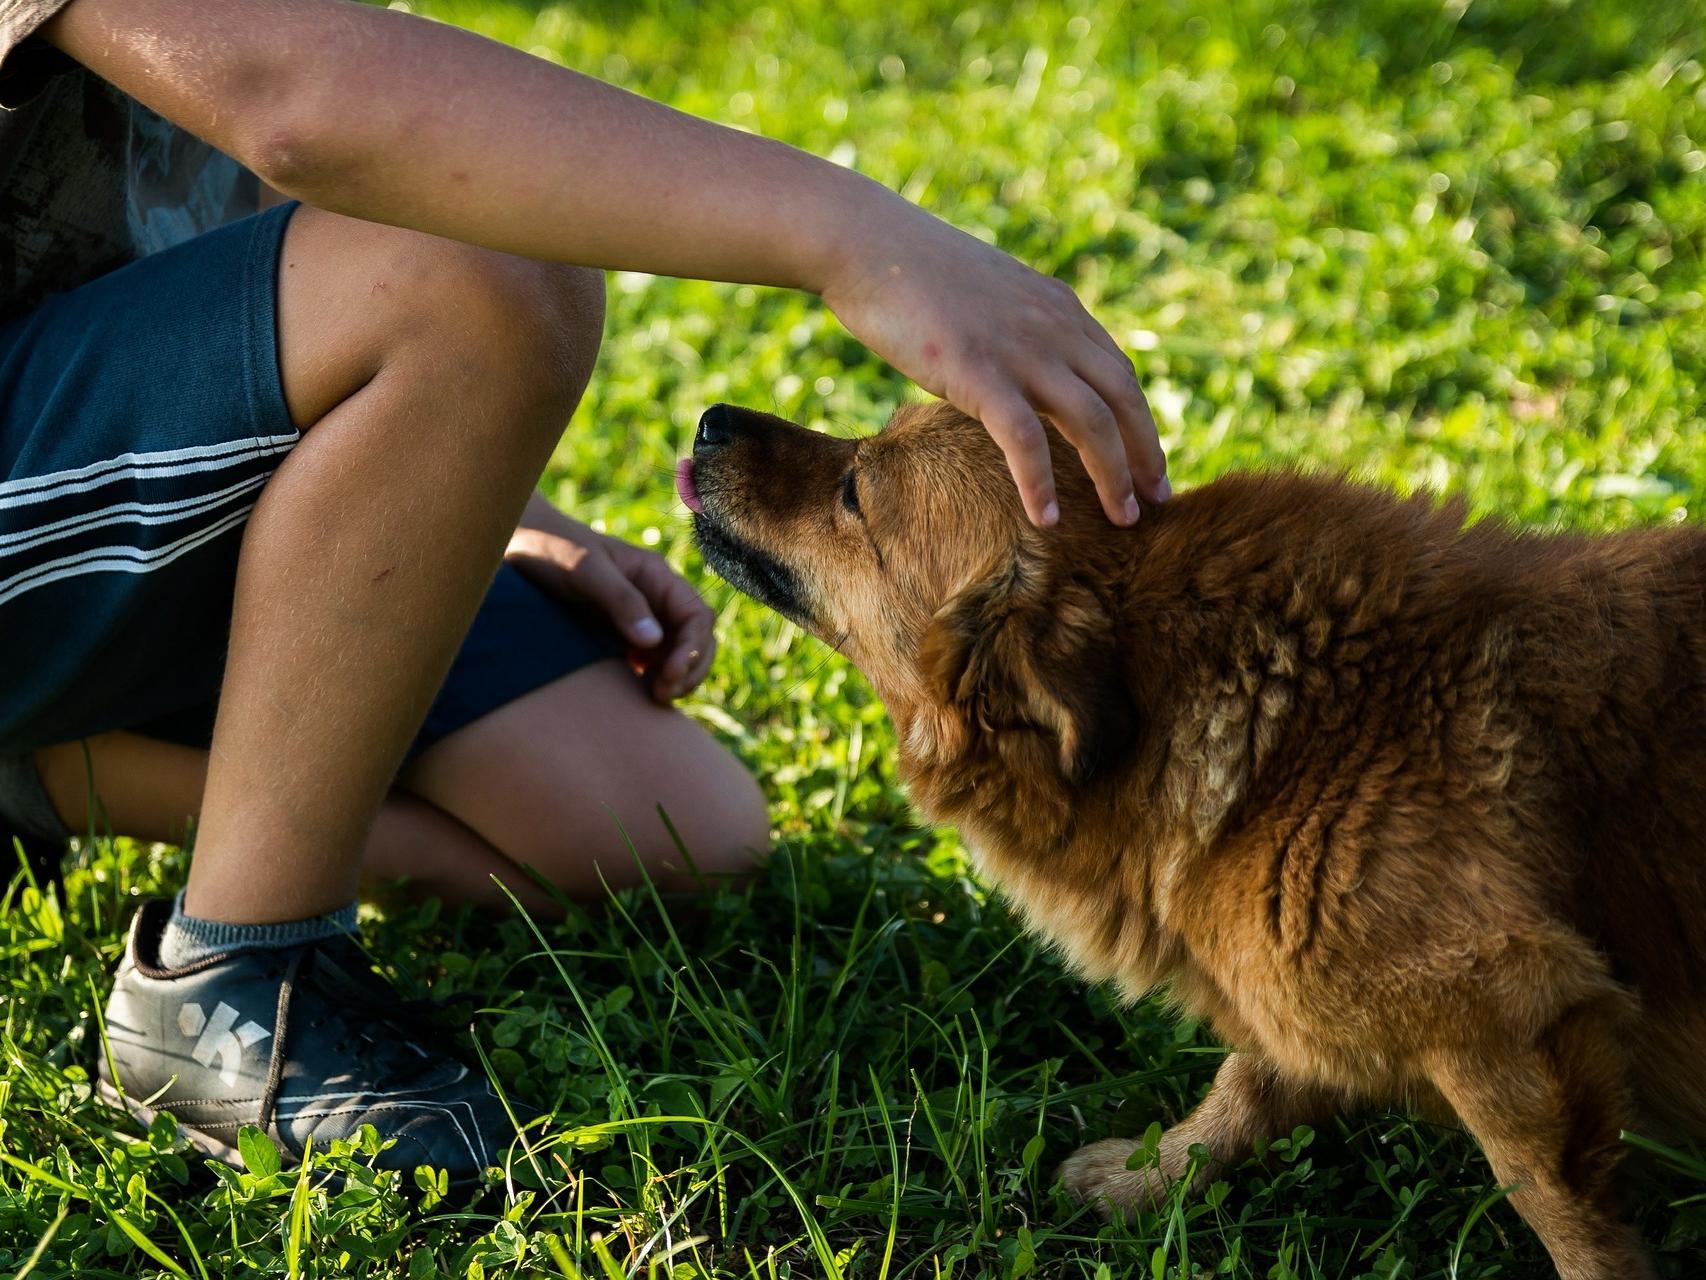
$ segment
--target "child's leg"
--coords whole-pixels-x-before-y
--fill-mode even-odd
[[[120,730],[80,742],[41,749],[34,754],[44,789],[67,828],[74,832],[95,831],[181,846],[189,836],[205,786],[208,751]],[[429,802],[395,790],[382,805],[369,836],[362,864],[374,883],[387,883],[406,876],[424,891],[448,900],[495,906],[509,901],[490,879],[498,874],[530,910],[549,910],[550,899],[517,874],[515,866],[464,825]],[[89,796],[97,798],[91,823]]]
[[[602,318],[601,278],[305,209],[248,219],[107,274],[2,329],[0,440],[8,470],[0,635],[0,748],[11,754],[169,715],[219,697],[185,913],[151,904],[138,912],[107,1006],[101,1089],[148,1121],[163,1106],[207,1149],[230,1159],[243,1124],[261,1125],[296,1155],[371,1122],[399,1143],[382,1158],[400,1169],[423,1161],[468,1176],[497,1159],[515,1126],[488,1081],[454,1056],[438,1028],[419,1028],[344,931],[376,815],[494,573],[507,540],[591,370]]]
[[[594,278],[302,208],[287,233],[279,270],[279,363],[291,416],[306,434],[266,487],[247,526],[239,563],[229,652],[185,906],[194,917],[231,922],[291,921],[327,911],[353,899],[373,818],[475,612],[523,506],[589,375],[602,321],[601,284]]]
[[[426,893],[483,906],[507,907],[508,899],[491,881],[495,874],[532,910],[548,910],[550,902],[516,867],[524,861],[572,896],[587,898],[636,882],[639,872],[620,831],[625,828],[648,875],[667,888],[691,882],[655,807],[664,805],[700,871],[712,876],[744,871],[768,842],[763,798],[746,770],[685,715],[656,706],[622,664],[603,661],[547,684],[444,738],[427,750],[386,799],[368,840],[362,865],[376,884],[406,877]],[[36,757],[49,797],[71,831],[87,830],[90,790],[99,798],[98,830],[179,844],[200,807],[206,777],[207,751],[119,731],[80,742],[43,749]]]
[[[634,853],[663,887],[686,887],[694,882],[657,810],[663,806],[699,872],[714,877],[749,871],[769,844],[767,815],[762,795],[746,768],[683,714],[658,706],[621,662],[603,661],[528,693],[434,744],[404,774],[400,783],[478,833],[508,859],[534,867],[571,896],[587,898],[637,881]]]

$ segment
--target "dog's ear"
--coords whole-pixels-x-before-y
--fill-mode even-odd
[[[1129,747],[1136,733],[1136,714],[1121,665],[1114,619],[1091,586],[1076,579],[1042,588],[1028,587],[1017,565],[980,580],[959,593],[937,612],[922,644],[921,667],[934,696],[972,730],[1045,732],[1056,741],[1061,772],[1073,785],[1082,785]]]

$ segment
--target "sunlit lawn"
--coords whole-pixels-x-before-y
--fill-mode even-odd
[[[1460,1134],[1377,1113],[1283,1141],[1200,1199],[1123,1227],[1105,1227],[1052,1189],[1052,1168],[1079,1142],[1175,1119],[1204,1089],[1220,1052],[1199,1030],[1070,979],[970,874],[952,833],[922,829],[894,781],[892,732],[867,687],[835,655],[701,574],[667,472],[707,402],[747,402],[837,430],[872,429],[906,389],[805,296],[618,274],[603,364],[546,478],[553,497],[612,531],[667,548],[722,608],[722,655],[692,709],[748,759],[771,795],[779,853],[753,889],[665,903],[638,893],[542,929],[427,910],[371,918],[369,943],[411,990],[478,993],[475,1035],[507,1090],[554,1108],[569,1139],[511,1210],[489,1198],[468,1212],[338,1153],[300,1177],[218,1174],[161,1131],[151,1142],[89,1098],[99,1003],[135,896],[176,886],[181,854],[106,840],[83,844],[52,899],[18,885],[0,912],[6,1080],[0,1091],[0,1272],[34,1263],[34,1275],[934,1275],[1542,1276],[1543,1255]],[[1706,74],[1706,13],[1699,4],[1379,1],[1318,7],[1272,0],[1189,6],[1029,3],[960,9],[913,0],[817,6],[442,3],[421,9],[732,124],[771,133],[852,165],[1073,283],[1138,362],[1183,484],[1282,459],[1351,469],[1401,487],[1434,486],[1517,521],[1599,528],[1693,518],[1706,484]],[[1706,1175],[1647,1161],[1634,1191],[1667,1276],[1703,1275]]]

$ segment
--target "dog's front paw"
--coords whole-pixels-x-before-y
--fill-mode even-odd
[[[1169,1183],[1166,1177],[1155,1168],[1130,1169],[1126,1166],[1131,1155],[1141,1149],[1142,1143],[1128,1139],[1107,1139],[1082,1147],[1063,1162],[1057,1176],[1069,1192],[1079,1199],[1092,1204],[1106,1217],[1138,1209],[1152,1209],[1166,1197]]]

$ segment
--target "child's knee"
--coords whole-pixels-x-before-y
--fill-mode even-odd
[[[754,777],[737,759],[707,737],[703,765],[693,771],[672,802],[665,802],[664,809],[685,847],[693,869],[706,877],[722,881],[752,875],[762,864],[770,849],[769,815],[765,798]],[[666,834],[667,848],[660,851],[667,878],[674,884],[692,883],[695,878]]]
[[[604,319],[604,280],[600,271],[518,257],[428,235],[300,208],[286,233],[278,303],[280,367],[293,418],[305,430],[392,363],[411,364],[410,378],[438,377],[493,398],[463,429],[487,418],[500,422],[539,419],[558,432],[585,388],[598,354]]]

